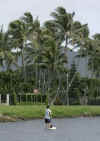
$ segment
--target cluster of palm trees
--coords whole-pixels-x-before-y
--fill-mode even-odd
[[[17,92],[15,93],[24,92],[33,92],[33,89],[36,88],[43,94],[47,94],[51,103],[54,103],[57,98],[64,104],[69,104],[70,102],[69,97],[73,93],[72,97],[76,97],[81,96],[76,94],[81,92],[81,89],[86,89],[88,84],[88,91],[91,89],[89,81],[87,83],[88,77],[90,76],[93,83],[92,79],[97,79],[100,75],[100,45],[100,34],[96,34],[91,38],[90,38],[88,25],[74,20],[75,13],[68,13],[65,8],[61,7],[57,7],[54,12],[51,13],[52,19],[45,22],[42,27],[38,18],[34,19],[30,12],[25,13],[22,17],[17,20],[13,21],[9,24],[8,29],[5,33],[3,30],[3,26],[1,27],[0,34],[0,54],[1,76],[2,76],[0,80],[4,85],[0,85],[0,89],[2,93],[5,90],[10,93]],[[73,48],[80,48],[78,52],[78,57],[79,62],[82,57],[87,57],[87,65],[90,72],[89,76],[86,76],[85,86],[79,86],[79,83],[84,81],[79,74],[76,67],[72,76],[71,69],[67,67],[68,61],[67,53],[69,49],[69,46],[73,46]],[[76,90],[75,88],[74,94],[71,90],[72,86],[79,88]],[[77,80],[78,85],[73,85]],[[3,81],[3,76],[6,78]],[[99,79],[98,81],[98,88],[99,86]],[[16,49],[16,52],[12,51]],[[20,66],[19,64],[20,61]]]

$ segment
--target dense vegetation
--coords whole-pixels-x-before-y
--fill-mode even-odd
[[[89,31],[88,24],[83,24],[79,21],[75,21],[74,18],[75,13],[69,13],[62,7],[57,7],[55,11],[51,13],[52,20],[46,21],[42,27],[38,18],[34,19],[30,12],[25,13],[22,17],[10,23],[6,32],[4,32],[2,27],[0,31],[0,64],[1,68],[0,77],[0,93],[4,95],[8,93],[11,95],[19,95],[19,94],[23,95],[27,93],[33,93],[33,89],[38,89],[39,94],[47,96],[47,101],[52,104],[68,104],[66,105],[73,104],[100,104],[100,79],[99,81],[100,73],[100,34],[98,33],[90,37]],[[77,57],[79,62],[83,57],[87,58],[87,67],[89,71],[89,75],[83,78],[77,70],[77,66],[75,64],[74,60],[69,69],[68,64],[68,60],[67,53],[70,45],[74,48],[79,48]]]

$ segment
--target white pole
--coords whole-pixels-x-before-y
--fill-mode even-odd
[[[7,97],[6,104],[9,105],[9,94],[7,94],[7,95],[6,99]]]

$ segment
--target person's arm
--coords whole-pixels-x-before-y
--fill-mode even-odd
[[[50,118],[52,115],[52,113],[50,109],[49,108],[49,112]]]

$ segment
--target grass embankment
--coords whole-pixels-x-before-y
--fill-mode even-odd
[[[25,105],[17,106],[2,106],[1,104],[0,109],[0,121],[10,121],[23,120],[32,119],[43,118],[44,116],[45,110],[45,106],[43,105],[34,105],[30,106],[26,105],[25,107]],[[51,106],[51,109],[53,113],[53,118],[62,118],[71,117],[88,116],[100,116],[100,106]]]

